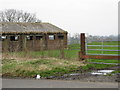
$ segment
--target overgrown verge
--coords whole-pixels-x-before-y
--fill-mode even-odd
[[[31,77],[29,78],[34,77],[38,74],[39,74],[43,77],[48,77],[52,75],[61,75],[65,73],[69,73],[72,72],[78,68],[78,67],[86,65],[79,62],[80,61],[66,60],[62,59],[48,58],[49,59],[45,59],[29,60],[23,60],[7,59],[3,59],[2,62],[2,76],[7,77]]]
[[[115,65],[107,65],[91,64],[83,64],[82,62],[75,60],[68,60],[52,58],[48,58],[44,59],[40,59],[24,60],[8,59],[3,59],[2,62],[2,76],[5,77],[11,77],[15,78],[13,77],[29,78],[33,78],[38,74],[39,74],[44,78],[52,76],[60,76],[67,73],[74,73],[78,72],[81,73],[91,70],[100,69],[106,68],[114,66]]]

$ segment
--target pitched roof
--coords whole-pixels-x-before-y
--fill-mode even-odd
[[[68,31],[65,31],[58,27],[52,24],[48,23],[16,23],[10,22],[6,22],[4,23],[0,23],[0,33],[65,33]]]

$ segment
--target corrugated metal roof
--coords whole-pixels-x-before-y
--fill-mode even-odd
[[[0,33],[64,33],[67,31],[65,31],[60,28],[59,28],[56,26],[52,24],[48,23],[17,23],[8,22],[4,23],[0,23],[0,30],[1,28]]]

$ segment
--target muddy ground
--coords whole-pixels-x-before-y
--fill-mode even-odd
[[[108,75],[92,75],[91,72],[87,72],[83,73],[79,73],[65,74],[62,76],[52,76],[45,79],[61,80],[78,80],[88,82],[120,82],[120,74],[116,73],[118,74]],[[118,68],[118,66],[113,67],[104,69],[102,70],[117,70]]]
[[[120,80],[118,77],[118,75],[107,76],[101,75],[92,75],[88,73],[84,74],[74,75],[65,75],[57,77],[58,76],[52,76],[47,78],[47,79],[60,80],[78,80],[88,82],[119,82]]]
[[[57,76],[43,77],[45,78],[41,77],[40,79],[46,80],[44,79],[57,80],[77,80],[87,82],[120,82],[120,73],[119,73],[112,75],[92,75],[91,72],[88,72],[82,73],[78,71],[79,72],[69,74],[65,74],[62,76]],[[103,69],[101,70],[114,70],[118,69],[118,66],[117,66],[115,67],[114,67]],[[11,79],[9,78],[14,79],[24,79],[20,77],[10,78],[12,77],[1,77],[3,78],[7,78]],[[34,77],[32,78],[23,78],[26,79],[37,79]]]

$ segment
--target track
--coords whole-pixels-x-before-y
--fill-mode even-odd
[[[31,80],[23,79],[2,79],[2,88],[118,88],[118,83],[114,82],[82,82],[78,80],[73,81],[57,80],[41,80],[29,79]]]

